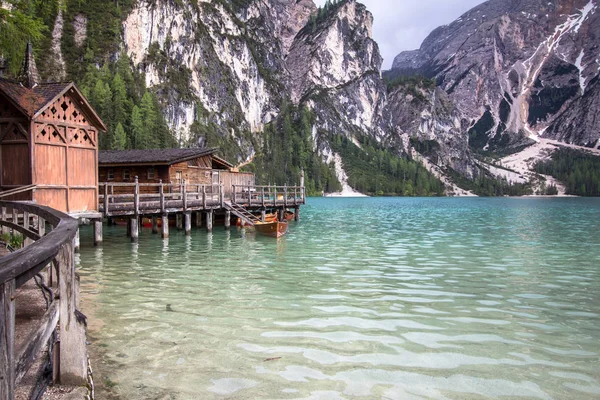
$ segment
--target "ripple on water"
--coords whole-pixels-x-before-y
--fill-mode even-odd
[[[279,398],[312,399],[384,398],[536,398],[596,398],[600,396],[598,361],[600,337],[600,201],[593,199],[520,200],[516,199],[310,199],[299,224],[291,223],[289,235],[277,241],[243,230],[194,231],[191,238],[175,231],[167,241],[143,231],[138,245],[129,244],[121,227],[105,227],[104,247],[92,247],[92,231],[83,227],[80,263],[83,311],[90,316],[89,336],[98,359],[94,361],[95,371],[113,382],[112,394],[121,398]]]

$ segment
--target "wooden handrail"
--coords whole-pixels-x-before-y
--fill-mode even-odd
[[[32,242],[27,246],[0,258],[0,399],[14,399],[16,385],[30,368],[54,332],[59,331],[60,342],[58,358],[51,362],[53,370],[58,371],[61,384],[85,385],[87,378],[87,352],[85,346],[85,327],[76,313],[77,284],[75,279],[74,250],[73,242],[78,228],[78,221],[59,211],[30,202],[16,202],[0,201],[1,214],[0,225],[21,233]],[[15,290],[28,281],[50,264],[56,266],[58,281],[58,297],[50,305],[45,315],[39,322],[39,327],[28,336],[19,349],[15,349],[14,343],[15,331]],[[46,221],[53,227],[46,235]],[[30,222],[33,217],[34,225],[32,229]]]
[[[18,188],[12,189],[5,191],[0,192],[0,199],[13,195],[18,194],[32,190],[36,188],[36,184],[31,184],[33,185],[22,186]]]

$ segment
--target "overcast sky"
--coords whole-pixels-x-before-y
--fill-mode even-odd
[[[402,51],[417,49],[429,33],[438,26],[448,24],[473,7],[485,1],[482,0],[357,0],[361,3],[365,4],[374,17],[373,36],[379,45],[381,53],[384,58],[383,69],[389,69],[395,56]],[[326,0],[314,0],[318,6],[324,4]]]

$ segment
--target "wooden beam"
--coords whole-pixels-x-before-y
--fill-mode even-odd
[[[0,399],[5,399],[12,400],[14,397],[15,383],[15,373],[14,344],[15,322],[15,280],[10,280],[0,285]]]
[[[168,214],[164,213],[166,214],[162,214],[161,218],[162,220],[162,224],[161,229],[162,233],[161,235],[163,239],[165,239],[169,237],[169,221]]]
[[[100,218],[100,220],[95,220],[93,221],[94,227],[94,245],[97,246],[101,245],[103,241],[103,222]]]
[[[57,259],[59,270],[60,316],[59,320],[60,332],[60,383],[67,385],[82,386],[86,384],[87,380],[87,352],[85,340],[85,328],[82,322],[80,322],[76,316],[76,312],[77,284],[75,275],[74,256],[74,246],[72,242],[68,242],[61,246]]]

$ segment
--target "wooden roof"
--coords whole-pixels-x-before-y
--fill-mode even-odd
[[[108,150],[99,152],[99,166],[120,165],[133,165],[137,164],[154,165],[161,164],[170,165],[208,155],[211,155],[221,163],[232,168],[231,164],[213,155],[219,149],[215,148],[188,148],[186,149],[147,149],[125,150]]]
[[[87,113],[90,118],[87,119],[99,130],[106,132],[107,128],[80,91],[76,87],[72,82],[64,83],[43,83],[36,85],[31,89],[11,80],[0,78],[0,93],[4,94],[12,104],[30,119],[36,118],[59,97],[69,91]]]

